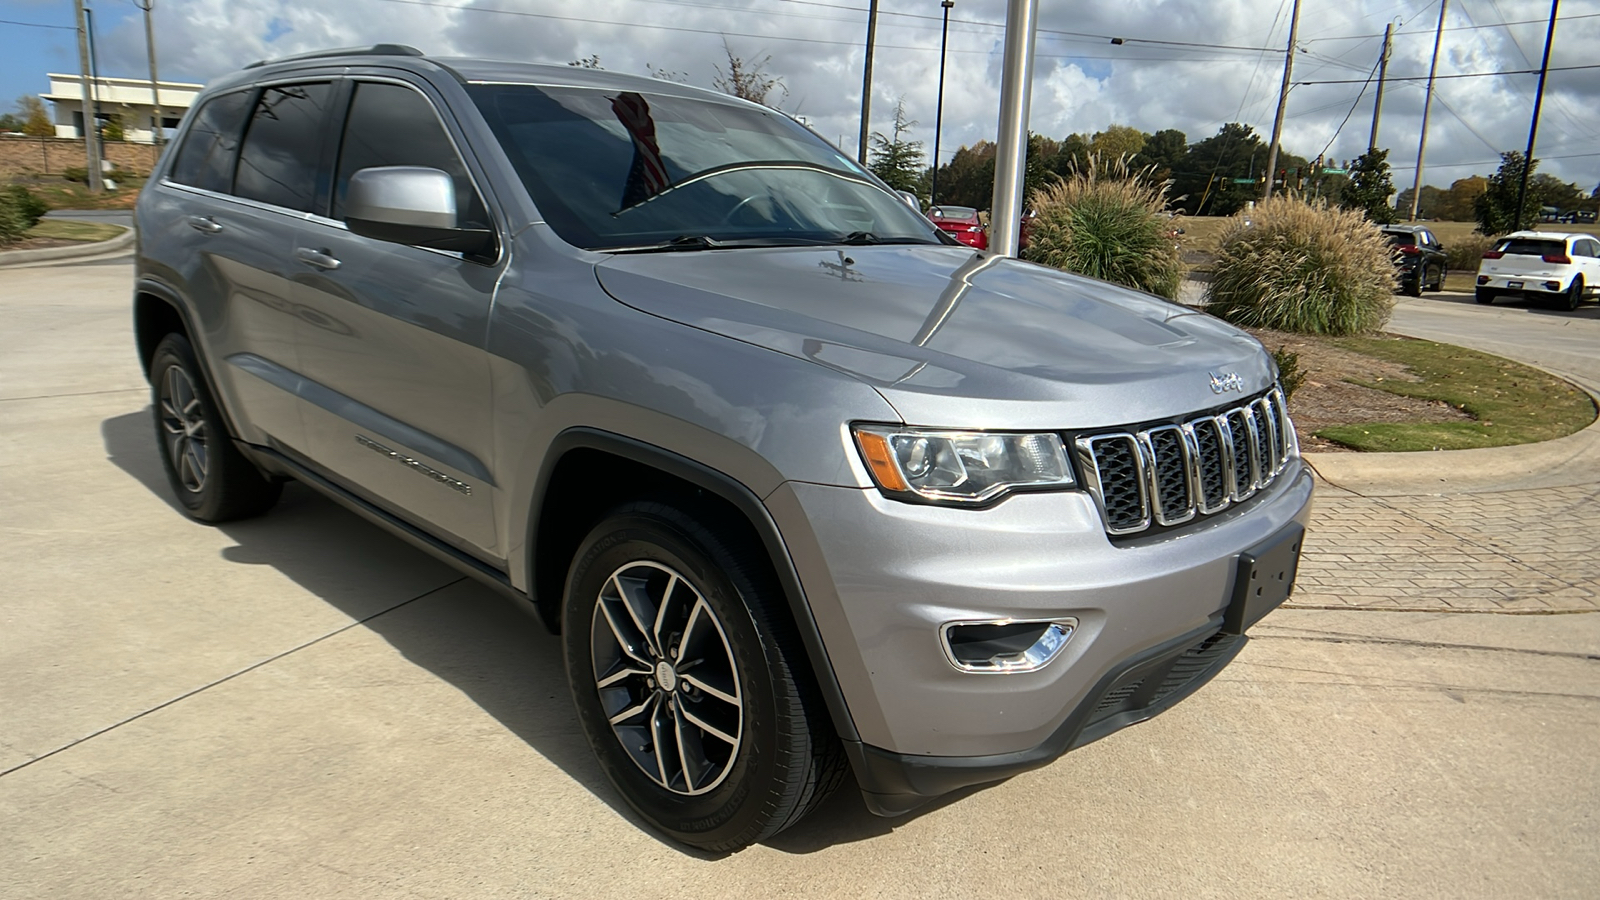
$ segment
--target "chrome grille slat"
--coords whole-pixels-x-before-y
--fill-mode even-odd
[[[1264,395],[1223,411],[1175,423],[1107,432],[1077,438],[1073,445],[1088,489],[1094,497],[1111,536],[1136,534],[1152,527],[1180,525],[1203,515],[1211,515],[1250,498],[1273,482],[1296,452],[1293,431],[1281,390],[1275,388]]]

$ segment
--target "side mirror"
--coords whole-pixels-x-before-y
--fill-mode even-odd
[[[457,227],[455,186],[452,177],[440,170],[426,167],[393,166],[361,169],[350,177],[345,200],[345,223],[352,233],[377,240],[442,250],[479,254],[493,252],[494,234],[489,230]]]
[[[914,193],[902,190],[896,192],[900,197],[908,206],[914,210],[920,211],[921,207],[920,202]]]

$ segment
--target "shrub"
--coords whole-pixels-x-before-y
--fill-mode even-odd
[[[1375,332],[1385,324],[1393,305],[1395,274],[1386,237],[1358,212],[1331,208],[1324,202],[1310,203],[1299,197],[1280,196],[1256,205],[1248,221],[1237,216],[1221,234],[1213,282],[1207,288],[1208,311],[1235,324],[1293,332],[1339,335]]]
[[[1306,379],[1306,373],[1300,366],[1300,357],[1298,353],[1283,347],[1279,347],[1271,352],[1279,372],[1279,380],[1283,390],[1285,401],[1291,400],[1295,392]]]
[[[88,170],[84,167],[67,167],[62,172],[62,176],[65,180],[82,184],[88,184]]]
[[[1495,238],[1474,234],[1454,240],[1446,249],[1447,259],[1447,267],[1452,270],[1477,271],[1484,253],[1492,248]]]
[[[1179,221],[1166,216],[1167,184],[1147,184],[1151,167],[1131,171],[1125,156],[1108,163],[1091,154],[1085,169],[1073,168],[1068,175],[1034,192],[1030,199],[1037,216],[1032,222],[1023,258],[1176,300],[1183,269],[1174,235]]]
[[[49,210],[49,205],[22,185],[13,184],[0,188],[0,202],[10,202],[22,216],[26,224],[26,228],[32,228]]]

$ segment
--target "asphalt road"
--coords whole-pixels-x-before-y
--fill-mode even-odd
[[[0,656],[0,898],[225,896],[268,897],[949,897],[1592,897],[1600,880],[1600,615],[1508,616],[1278,610],[1254,630],[1255,640],[1220,678],[1169,713],[1070,755],[1050,766],[893,821],[871,817],[849,789],[779,838],[726,858],[682,851],[642,829],[605,784],[573,720],[555,640],[493,596],[307,491],[293,486],[271,516],[214,529],[189,522],[168,501],[129,325],[126,263],[9,269],[0,278]],[[1508,320],[1530,328],[1533,342],[1594,363],[1594,350],[1564,343],[1562,318],[1453,305],[1432,299],[1403,305],[1397,325],[1415,313],[1481,340],[1512,341]]]
[[[1388,327],[1400,333],[1479,349],[1543,367],[1600,390],[1600,305],[1585,302],[1576,311],[1553,310],[1527,302],[1502,299],[1491,305],[1480,305],[1468,294],[1427,294],[1420,298],[1400,298]]]

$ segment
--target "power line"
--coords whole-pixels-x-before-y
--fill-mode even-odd
[[[1475,30],[1525,24],[1546,24],[1548,19],[1539,19],[1478,25],[1446,27],[1442,31],[1449,32]],[[1330,41],[1369,39],[1382,37],[1382,33],[1376,33],[1323,38],[1317,38],[1301,42],[1306,43]],[[1574,20],[1600,17],[1600,12],[1589,14],[1570,15],[1559,17],[1562,22]],[[1424,32],[1403,33],[1405,37],[1420,36],[1425,36]],[[1401,32],[1396,31],[1394,37],[1402,36]]]
[[[69,30],[76,31],[76,27],[47,24],[15,21],[0,19],[0,24],[49,29]]]
[[[1538,74],[1539,69],[1528,69],[1524,70],[1510,70],[1494,72],[1465,73],[1434,76],[1437,80],[1527,74]],[[1298,85],[1343,84],[1363,83],[1359,80],[1327,80],[1294,82]],[[1549,72],[1598,69],[1600,64],[1548,68]],[[1403,82],[1426,81],[1428,76],[1391,77],[1387,80]]]

